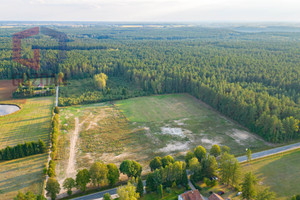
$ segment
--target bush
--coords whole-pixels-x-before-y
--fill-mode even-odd
[[[204,178],[204,183],[209,187],[213,187],[217,185],[218,183],[218,181],[216,180],[211,180],[207,178]]]
[[[172,189],[168,187],[165,189],[166,193],[171,193],[172,191]]]
[[[56,175],[55,172],[56,163],[52,160],[50,160],[49,163],[48,176],[50,177],[54,177]]]
[[[43,169],[43,175],[46,175],[48,170],[46,165]]]
[[[54,113],[59,114],[60,110],[59,112],[59,109],[57,105],[54,109]]]
[[[176,188],[177,186],[175,180],[172,184],[172,188]]]
[[[105,193],[104,196],[104,200],[111,200],[112,199],[110,194],[109,193]]]

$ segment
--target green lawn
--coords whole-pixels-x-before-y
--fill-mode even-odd
[[[143,97],[135,98],[119,101],[116,103],[119,108],[124,111],[125,115],[129,118],[130,121],[137,122],[157,122],[174,119],[178,119],[195,116],[207,116],[207,109],[204,109],[202,104],[198,101],[195,101],[195,99],[188,95],[182,94],[173,94],[171,95],[162,95],[147,97]]]
[[[171,94],[169,95],[161,95],[146,97],[133,98],[116,102],[116,106],[120,109],[132,124],[137,127],[144,127],[147,133],[145,137],[139,138],[142,143],[153,143],[156,149],[162,149],[162,152],[182,152],[200,145],[210,148],[214,144],[225,145],[229,146],[234,154],[244,154],[245,147],[254,150],[262,149],[267,147],[266,143],[253,134],[250,133],[242,127],[216,112],[208,106],[195,98],[187,94]]]
[[[242,164],[244,172],[252,171],[256,174],[259,179],[259,183],[270,187],[272,191],[276,192],[279,198],[277,199],[289,199],[292,195],[299,194],[300,192],[300,150],[289,152],[290,153],[281,154],[257,160],[258,161],[253,161],[249,164]]]
[[[1,129],[0,134],[0,145],[1,149],[6,147],[8,145],[13,146],[19,143],[23,143],[26,141],[36,141],[40,138],[45,141],[48,146],[49,142],[49,136],[51,128],[51,110],[53,106],[54,98],[52,97],[45,98],[36,98],[24,100],[14,100],[7,102],[0,102],[1,103],[15,103],[23,108],[19,111],[9,115],[0,117],[0,125]],[[44,178],[42,171],[47,162],[48,154],[41,154],[4,162],[0,162],[0,199],[13,199],[19,190],[26,192],[30,190],[36,193],[41,193],[43,189],[43,184]]]
[[[221,191],[223,191],[226,193],[222,195],[223,200],[224,199],[228,199],[229,198],[233,200],[237,200],[241,198],[238,196],[236,196],[237,192],[235,189],[229,186],[223,185],[224,184],[219,184],[213,187],[207,187],[207,185],[205,183],[201,182],[198,183],[195,183],[202,188],[200,192],[205,197],[209,197],[211,195],[210,192],[213,192],[217,194]]]
[[[142,200],[176,200],[178,199],[178,195],[184,193],[185,191],[186,190],[182,188],[180,189],[174,189],[172,188],[170,193],[167,193],[164,189],[163,197],[161,198],[158,196],[156,192],[155,192],[148,194],[147,194],[141,198],[139,199]]]

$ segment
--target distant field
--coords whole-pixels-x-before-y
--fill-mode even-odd
[[[43,78],[38,78],[30,79],[30,80],[34,86],[39,86],[41,84],[45,86],[48,86],[55,85],[55,79],[54,77],[50,78],[46,78],[42,77]]]
[[[23,108],[16,113],[0,117],[0,125],[1,129],[0,134],[0,149],[4,148],[8,145],[13,146],[19,143],[23,143],[26,141],[37,141],[39,138],[45,141],[48,146],[49,142],[49,137],[51,126],[51,110],[54,101],[53,97],[45,98],[38,98],[23,100],[12,100],[8,102],[2,101],[0,103],[15,103],[21,106]],[[10,161],[0,162],[0,199],[12,199],[17,193],[20,190],[25,192],[29,190],[37,193],[41,193],[44,178],[41,171],[47,162],[48,154],[43,154],[41,155],[36,155]]]
[[[253,171],[257,175],[259,179],[259,183],[270,187],[272,191],[276,192],[278,196],[278,199],[290,199],[291,195],[299,194],[300,188],[300,150],[287,153],[282,154],[278,154],[274,156],[264,158],[256,161],[252,161],[251,164],[243,164],[243,172]]]
[[[146,97],[141,97],[118,101],[113,104],[105,103],[66,107],[61,109],[61,134],[59,142],[59,150],[60,160],[57,167],[60,181],[67,177],[72,176],[74,177],[78,168],[89,167],[91,163],[97,160],[119,164],[125,159],[133,159],[143,164],[146,170],[148,165],[149,160],[156,156],[162,156],[170,154],[178,158],[183,158],[184,153],[188,150],[200,145],[210,148],[214,144],[227,145],[231,147],[233,153],[243,153],[246,147],[251,147],[253,150],[265,147],[265,142],[248,132],[238,125],[223,117],[198,100],[187,94],[175,94],[173,95],[165,95]],[[77,140],[75,150],[70,150],[70,144],[74,135],[75,125],[79,131]],[[76,151],[76,161],[69,160],[70,151]],[[68,166],[77,166],[69,173]]]

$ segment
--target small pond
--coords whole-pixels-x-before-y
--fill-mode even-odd
[[[19,110],[21,109],[17,106],[15,105],[1,105],[0,103],[0,116],[1,116],[13,113]]]

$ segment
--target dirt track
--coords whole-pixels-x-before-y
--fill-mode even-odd
[[[75,120],[75,128],[73,134],[71,135],[70,146],[70,154],[67,168],[66,172],[66,176],[69,177],[73,177],[73,176],[76,172],[75,168],[76,160],[75,158],[76,154],[76,145],[79,135],[79,130],[80,126],[78,117],[76,117]]]

